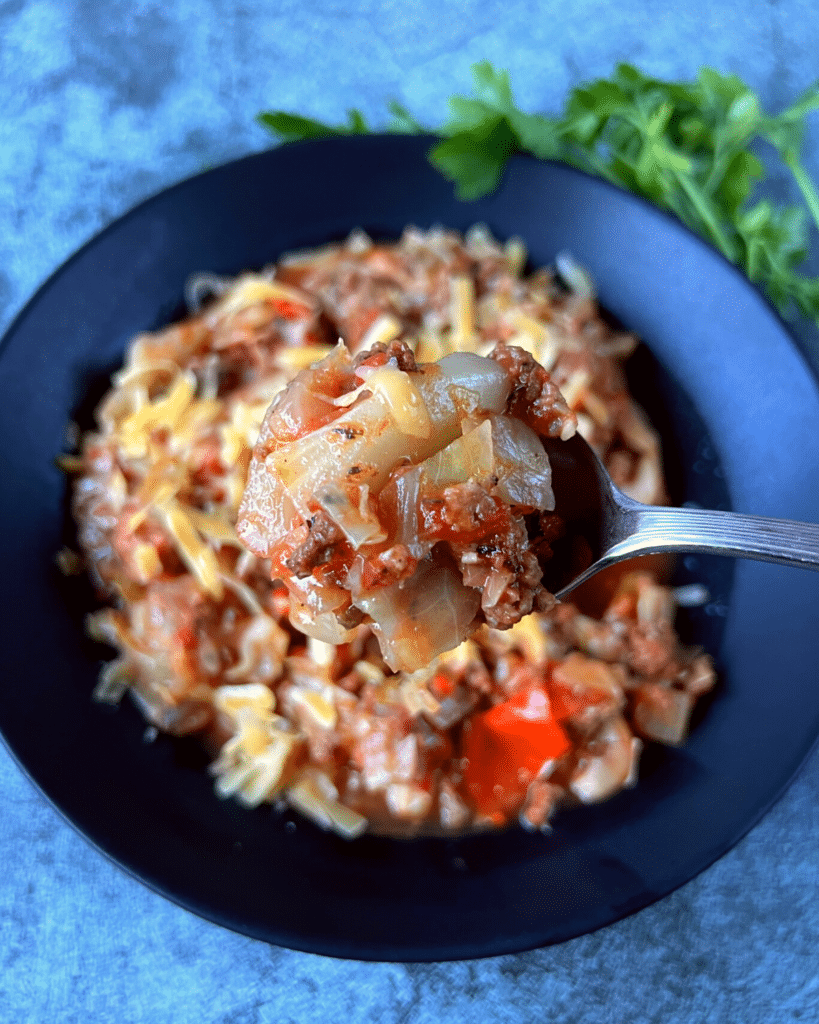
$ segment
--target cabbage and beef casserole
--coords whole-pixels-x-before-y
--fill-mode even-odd
[[[548,464],[536,433],[567,436],[576,428],[593,444],[622,490],[645,502],[666,500],[657,437],[628,392],[622,366],[636,342],[600,318],[589,276],[566,255],[556,269],[524,274],[525,250],[518,240],[500,244],[482,227],[463,236],[441,229],[407,229],[398,243],[377,244],[359,231],[342,243],[288,256],[264,271],[227,280],[202,275],[189,288],[189,318],[134,340],[76,455],[64,459],[74,478],[73,506],[82,558],[106,605],[89,619],[91,633],[118,651],[104,669],[95,696],[114,703],[129,691],[153,729],[177,735],[198,734],[211,751],[216,793],[246,803],[281,802],[350,838],[368,827],[395,835],[521,824],[544,829],[560,805],[604,800],[635,781],[642,742],[683,743],[694,703],[715,681],[709,656],[682,646],[674,630],[675,594],[648,571],[625,572],[595,612],[553,600],[541,587],[539,564],[565,525],[551,505]]]

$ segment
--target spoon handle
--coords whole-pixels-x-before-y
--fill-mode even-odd
[[[620,558],[623,554],[659,552],[663,551],[700,552],[755,559],[817,570],[819,566],[819,525],[815,524],[730,512],[685,508],[680,509],[650,507],[629,502],[624,510],[629,521],[630,536],[623,537],[610,547],[606,556]]]

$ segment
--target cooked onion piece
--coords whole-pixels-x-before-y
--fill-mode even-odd
[[[534,608],[548,605],[537,557],[531,550],[525,517],[554,511],[550,466],[535,429],[567,439],[577,422],[544,370],[526,352],[499,345],[489,358],[462,351],[419,366],[406,344],[395,342],[352,357],[343,344],[314,367],[304,370],[274,402],[265,418],[251,462],[247,488],[239,510],[238,535],[254,554],[271,560],[273,574],[283,580],[291,592],[291,621],[308,634],[329,642],[343,642],[361,621],[372,624],[389,668],[415,672],[466,638],[481,621],[509,627]]]

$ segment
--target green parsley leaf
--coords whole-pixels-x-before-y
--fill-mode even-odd
[[[280,111],[260,113],[257,117],[258,123],[277,136],[283,142],[293,141],[304,139],[328,137],[343,134],[340,130],[309,118]]]
[[[308,139],[357,134],[369,134],[370,130],[361,112],[355,109],[347,111],[348,121],[346,125],[332,126],[313,119],[280,111],[260,113],[256,118],[257,122],[284,142],[296,141]]]
[[[504,117],[497,115],[484,119],[471,131],[460,132],[452,135],[432,148],[429,153],[430,162],[449,179],[455,182],[456,193],[460,199],[469,200],[485,195],[497,187],[508,159],[515,150],[517,140]]]
[[[413,116],[405,107],[393,100],[387,105],[391,115],[391,120],[389,126],[389,131],[398,134],[425,134],[427,131]]]

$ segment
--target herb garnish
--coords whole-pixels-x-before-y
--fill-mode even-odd
[[[819,324],[819,280],[799,271],[808,251],[810,220],[819,227],[819,193],[800,160],[806,115],[819,107],[819,83],[811,87],[792,105],[775,116],[763,111],[756,93],[739,78],[704,67],[692,84],[650,78],[629,64],[620,64],[610,79],[601,79],[571,90],[561,117],[554,118],[523,112],[515,103],[507,73],[484,62],[475,65],[473,96],[452,96],[449,117],[439,129],[424,128],[403,106],[392,102],[387,132],[434,134],[440,138],[429,150],[430,162],[455,184],[458,197],[475,200],[497,188],[508,159],[516,152],[565,162],[605,178],[674,213],[746,272],[786,314],[795,308]],[[259,122],[283,141],[339,135],[364,134],[372,131],[360,111],[350,110],[346,125],[333,126],[282,111],[259,114]],[[766,148],[791,171],[804,205],[776,205],[758,195],[768,173],[761,158]]]

